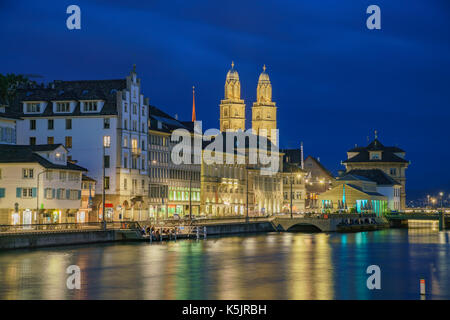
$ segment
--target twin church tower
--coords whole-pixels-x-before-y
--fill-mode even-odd
[[[240,130],[245,131],[245,104],[241,97],[241,87],[238,73],[234,68],[234,63],[232,62],[232,67],[227,73],[225,85],[225,95],[220,105],[220,131],[224,132],[228,130],[235,131]],[[260,75],[257,87],[257,101],[253,104],[252,111],[252,128],[254,133],[258,135],[264,135],[271,139],[271,129],[277,129],[276,108],[275,102],[272,102],[272,88],[268,74],[266,72],[266,67],[263,65],[263,71]],[[261,132],[261,128],[266,130]]]

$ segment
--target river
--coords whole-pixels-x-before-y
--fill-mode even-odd
[[[419,299],[419,279],[426,279],[427,293],[426,299],[450,299],[450,232],[439,232],[426,229],[389,229],[379,231],[342,234],[338,233],[274,233],[223,237],[204,240],[180,240],[176,242],[128,243],[98,244],[0,252],[0,299]],[[381,290],[368,290],[366,283],[369,274],[365,272],[369,265],[379,265],[381,273]],[[66,268],[71,265],[78,265],[81,271],[81,289],[68,290]]]

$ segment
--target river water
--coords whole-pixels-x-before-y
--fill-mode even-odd
[[[450,232],[438,232],[427,229],[391,230],[342,234],[338,233],[273,233],[215,238],[211,237],[206,240],[182,240],[171,242],[101,244],[0,252],[0,299],[420,299],[419,282],[421,278],[426,280],[427,299],[450,299]],[[366,283],[370,275],[365,272],[369,265],[379,265],[381,273],[381,290],[368,290]],[[81,271],[81,289],[68,290],[66,268],[71,265],[78,265]]]

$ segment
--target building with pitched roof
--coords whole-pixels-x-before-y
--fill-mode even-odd
[[[61,144],[27,146],[23,145],[11,145],[1,144],[0,149],[0,224],[21,224],[54,223],[75,222],[80,205],[81,197],[81,181],[82,173],[88,170],[67,160],[69,151]]]
[[[61,143],[69,150],[71,159],[89,170],[90,176],[97,181],[95,193],[94,206],[101,208],[103,188],[105,188],[106,219],[130,219],[139,220],[148,208],[147,196],[149,183],[148,170],[148,100],[144,98],[141,89],[141,82],[134,67],[128,76],[122,79],[110,80],[56,81],[46,86],[18,90],[16,100],[13,107],[24,120],[17,123],[17,143],[31,145]],[[105,164],[105,177],[103,180],[103,164]]]
[[[384,172],[389,177],[401,184],[400,197],[400,210],[404,210],[406,205],[406,170],[411,162],[405,159],[405,151],[398,147],[384,146],[378,139],[376,131],[375,132],[375,139],[365,147],[360,147],[356,146],[347,152],[348,159],[341,162],[345,167],[347,172],[354,170],[365,170],[378,169]]]

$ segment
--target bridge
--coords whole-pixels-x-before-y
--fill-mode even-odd
[[[359,219],[364,223],[361,225],[354,225],[354,227],[362,229],[368,226],[364,221],[368,218],[375,219],[377,226],[386,225],[386,221],[373,215],[363,215],[361,216],[357,214],[330,214],[326,219],[322,216],[316,217],[296,217],[290,218],[290,216],[278,216],[272,219],[272,224],[277,231],[304,231],[306,230],[311,231],[334,232],[339,230],[343,220],[350,219]]]
[[[445,214],[434,212],[430,213],[424,212],[413,212],[415,213],[410,213],[390,214],[386,215],[386,217],[390,223],[390,225],[395,227],[406,226],[408,225],[408,221],[416,220],[425,221],[439,221],[439,230],[450,229],[450,214]]]

